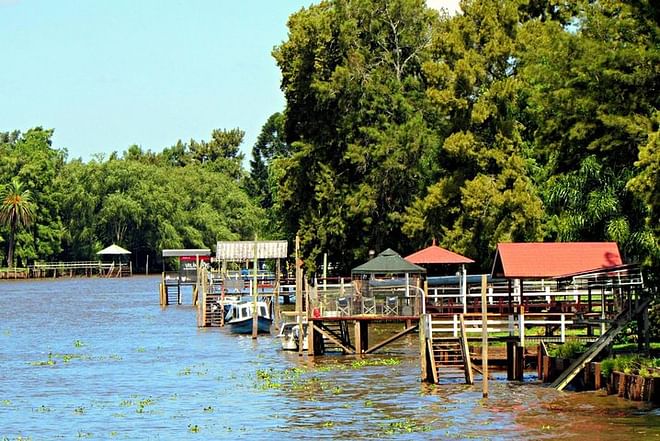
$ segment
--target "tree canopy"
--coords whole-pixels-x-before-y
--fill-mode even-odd
[[[135,260],[148,254],[157,259],[161,248],[212,246],[217,240],[263,238],[301,238],[303,258],[309,270],[316,269],[324,252],[342,274],[368,257],[370,249],[379,252],[390,247],[404,254],[426,246],[434,239],[447,248],[474,258],[482,270],[488,271],[498,241],[617,241],[627,262],[641,262],[656,269],[660,267],[659,136],[660,31],[657,6],[651,1],[462,0],[462,13],[453,16],[428,8],[424,0],[325,0],[294,13],[288,20],[289,36],[272,51],[281,73],[285,108],[269,117],[252,149],[249,170],[244,169],[242,129],[214,129],[207,140],[179,141],[157,153],[132,144],[122,154],[98,155],[92,161],[67,160],[67,150],[52,147],[52,130],[0,133],[0,185],[6,187],[15,181],[29,194],[31,223],[15,230],[6,220],[0,226],[3,261],[15,243],[16,260],[85,259],[110,241],[133,250]]]

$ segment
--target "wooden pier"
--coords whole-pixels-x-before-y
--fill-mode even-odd
[[[36,263],[25,268],[6,268],[0,271],[0,279],[52,278],[67,277],[105,277],[109,278],[116,277],[129,277],[133,275],[132,266],[132,262],[118,262],[84,261],[78,261],[74,262],[44,262]]]

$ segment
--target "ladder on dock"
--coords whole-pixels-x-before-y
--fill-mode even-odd
[[[351,343],[347,321],[341,321],[333,321],[319,322],[318,327],[322,330],[323,340],[323,352],[332,352],[355,353],[355,349]]]
[[[432,374],[434,383],[439,383],[440,379],[449,378],[464,378],[467,384],[473,384],[473,375],[463,316],[461,314],[460,319],[460,332],[458,337],[449,336],[445,333],[434,331],[433,326],[433,322],[431,320],[430,333],[427,339],[428,351],[430,358]]]
[[[614,339],[636,316],[644,311],[652,300],[649,298],[639,304],[632,313],[628,310],[624,311],[616,317],[607,331],[603,334],[573,363],[550,385],[558,390],[563,390],[580,372],[590,362],[603,350],[611,344]]]

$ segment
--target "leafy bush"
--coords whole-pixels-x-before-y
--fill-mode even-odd
[[[660,376],[660,371],[658,371],[658,367],[660,364],[660,359],[656,358],[651,359],[636,355],[628,355],[605,359],[601,363],[601,373],[607,377],[614,371],[627,373],[625,374],[637,373],[642,376],[647,377],[656,377]]]
[[[555,357],[571,359],[584,352],[586,348],[585,344],[577,340],[567,340],[564,344],[555,346],[548,351],[550,356]]]
[[[612,373],[614,369],[615,363],[614,359],[610,358],[609,358],[602,361],[600,367],[601,365],[601,372],[605,377],[609,377],[611,373]]]

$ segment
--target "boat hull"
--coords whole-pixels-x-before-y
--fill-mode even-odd
[[[251,334],[253,326],[253,318],[248,318],[243,320],[237,321],[232,321],[227,323],[230,327],[231,333],[242,334]],[[258,317],[257,328],[259,333],[270,333],[270,328],[273,320],[263,317]]]

